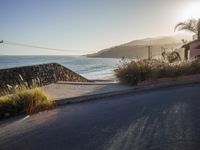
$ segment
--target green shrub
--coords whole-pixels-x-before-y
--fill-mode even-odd
[[[117,67],[119,68],[114,71],[118,73],[114,74],[118,77],[121,82],[126,83],[133,84],[131,85],[137,84],[137,83],[139,79],[139,72],[138,68],[139,69],[136,62],[132,61],[133,62],[127,63],[125,62],[119,66]]]
[[[52,108],[55,107],[55,104],[41,89],[37,88],[30,89],[24,88],[20,89],[17,89],[14,93],[6,95],[0,97],[0,118],[16,115],[22,113],[31,114],[36,113],[43,110],[47,110]]]
[[[115,75],[119,80],[120,82],[129,84],[133,85],[137,85],[138,82],[142,81],[155,79],[167,77],[175,77],[185,75],[197,74],[200,73],[200,61],[199,59],[191,61],[180,62],[170,63],[165,62],[161,60],[149,60],[143,59],[145,60],[131,61],[127,62],[123,62],[114,70],[115,74]]]

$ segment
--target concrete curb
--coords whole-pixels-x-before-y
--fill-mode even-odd
[[[69,104],[72,104],[81,103],[93,100],[97,100],[108,97],[115,96],[123,95],[128,94],[137,94],[135,93],[150,91],[164,88],[175,87],[186,85],[196,84],[200,84],[200,79],[194,79],[196,80],[183,81],[179,81],[167,83],[163,83],[151,85],[140,86],[136,86],[130,89],[126,90],[117,91],[104,93],[92,95],[81,96],[77,97],[70,98],[66,98],[58,100],[56,100],[57,106],[61,106]]]

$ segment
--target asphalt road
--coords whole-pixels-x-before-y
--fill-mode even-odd
[[[0,150],[83,150],[200,150],[200,85],[191,85],[186,87],[177,87],[162,89],[154,91],[142,92],[136,94],[132,94],[106,98],[96,101],[92,101],[80,104],[69,105],[55,110],[34,115],[30,117],[22,117],[0,122]]]

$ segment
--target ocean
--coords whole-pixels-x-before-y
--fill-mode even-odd
[[[17,67],[30,65],[46,63],[55,62],[61,64],[66,67],[76,72],[89,79],[108,79],[113,78],[114,74],[113,70],[116,68],[120,61],[119,59],[105,58],[90,58],[83,56],[0,56],[0,69],[7,68]]]

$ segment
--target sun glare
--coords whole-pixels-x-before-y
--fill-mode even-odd
[[[197,19],[200,18],[200,2],[196,2],[194,3],[190,3],[192,4],[188,5],[186,9],[185,9],[183,14],[184,14],[183,18],[186,19],[193,18]]]

